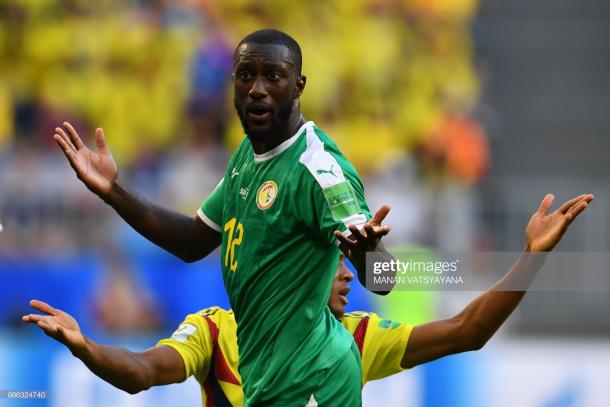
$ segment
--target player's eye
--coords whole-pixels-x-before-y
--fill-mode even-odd
[[[269,80],[275,82],[280,80],[281,78],[281,76],[276,72],[272,72],[267,75],[267,76]]]
[[[238,73],[238,78],[241,80],[246,81],[251,79],[252,77],[250,73],[251,72],[246,71],[242,71]]]

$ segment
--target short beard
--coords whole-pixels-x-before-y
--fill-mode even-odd
[[[288,105],[284,106],[278,111],[273,111],[271,118],[271,125],[269,130],[258,131],[251,128],[247,120],[247,112],[243,109],[239,108],[236,101],[234,101],[234,106],[246,135],[251,139],[257,141],[268,141],[281,134],[282,130],[288,127],[289,123],[288,123],[294,108],[294,103],[289,103]]]

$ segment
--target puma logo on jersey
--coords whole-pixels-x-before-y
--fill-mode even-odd
[[[318,175],[326,174],[330,174],[334,176],[335,178],[338,177],[334,173],[333,171],[334,165],[331,165],[331,166],[330,170],[328,170],[318,169],[317,172]]]
[[[235,178],[234,177],[239,175],[239,172],[235,170],[237,169],[233,168],[231,175],[231,179]]]

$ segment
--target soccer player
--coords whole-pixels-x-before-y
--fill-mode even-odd
[[[101,345],[84,336],[73,316],[40,301],[32,300],[31,306],[47,315],[32,314],[22,317],[25,322],[34,323],[52,338],[62,343],[96,375],[118,388],[133,394],[154,386],[181,382],[193,375],[201,385],[203,406],[241,406],[243,402],[243,393],[238,369],[239,359],[237,347],[236,324],[233,312],[216,307],[209,308],[187,316],[184,321],[170,338],[159,341],[156,346],[142,352],[133,352],[120,347]],[[344,314],[350,282],[355,277],[341,259],[336,272],[328,306],[334,317],[340,320],[354,338],[360,353],[368,356],[363,359],[362,385],[371,379],[384,377],[402,370],[400,364],[412,326],[383,321],[374,314],[362,313]]]
[[[236,323],[232,312],[215,307],[188,316],[170,338],[159,341],[157,346],[140,353],[134,353],[122,348],[99,345],[87,338],[80,332],[77,322],[68,314],[39,301],[32,301],[31,306],[47,315],[31,314],[23,317],[24,322],[35,323],[48,335],[66,345],[74,355],[83,361],[91,371],[111,384],[130,393],[136,393],[152,386],[181,382],[194,375],[202,387],[203,406],[242,406],[243,397],[238,370],[239,357],[237,352]],[[341,260],[335,278],[328,305],[334,316],[340,320],[354,338],[362,358],[362,385],[369,381],[386,377],[403,370],[448,355],[481,348],[504,322],[523,297],[525,291],[501,291],[528,272],[532,278],[538,268],[526,253],[497,284],[470,304],[460,313],[452,318],[415,326],[383,320],[373,313],[359,312],[344,314],[350,282],[354,277]],[[533,253],[551,251],[575,217],[585,209],[593,196],[583,195],[565,203],[556,212],[546,215],[553,200],[552,196],[545,197],[539,209],[532,217],[526,229],[526,252]],[[343,375],[343,371],[333,371],[335,375]]]
[[[364,281],[366,251],[381,250],[380,240],[390,229],[380,224],[390,208],[384,207],[372,218],[364,198],[363,186],[357,172],[328,136],[301,115],[299,99],[305,87],[306,78],[301,72],[301,50],[296,41],[281,31],[264,29],[246,36],[235,49],[233,66],[234,106],[247,135],[230,160],[224,177],[194,216],[190,217],[157,207],[125,189],[118,180],[118,172],[101,128],[95,132],[97,152],[89,150],[69,122],[55,129],[54,137],[81,181],[110,206],[137,231],[154,243],[186,261],[199,260],[221,245],[222,275],[237,324],[241,377],[246,405],[285,406],[321,405],[356,406],[361,404],[360,380],[361,368],[357,348],[352,338],[332,315],[326,305],[341,247],[356,268],[360,280]],[[342,370],[342,375],[331,375],[334,370]]]

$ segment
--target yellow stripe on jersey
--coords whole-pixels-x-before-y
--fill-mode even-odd
[[[239,373],[237,369],[239,360],[237,346],[236,325],[233,312],[216,307],[212,307],[194,314],[188,315],[178,329],[170,338],[159,341],[156,346],[164,345],[171,347],[178,352],[184,361],[186,372],[186,377],[194,376],[201,386],[202,400],[202,406],[241,406],[243,402],[243,395]],[[193,325],[197,330],[191,333]],[[186,330],[188,335],[183,334]]]
[[[187,377],[194,376],[201,385],[203,406],[243,406],[243,395],[238,368],[239,359],[237,346],[236,325],[233,312],[213,307],[188,316],[170,338],[159,341],[156,346],[170,346],[178,352],[184,361]],[[362,357],[362,385],[369,381],[383,378],[404,370],[400,364],[404,354],[413,326],[382,319],[374,313],[355,312],[345,314],[342,322],[345,328],[353,335]]]
[[[346,313],[341,322],[353,336],[361,353],[363,373],[362,382],[363,387],[369,381],[384,378],[404,370],[400,365],[413,327],[414,326],[382,319],[377,314],[358,311],[351,313]]]

